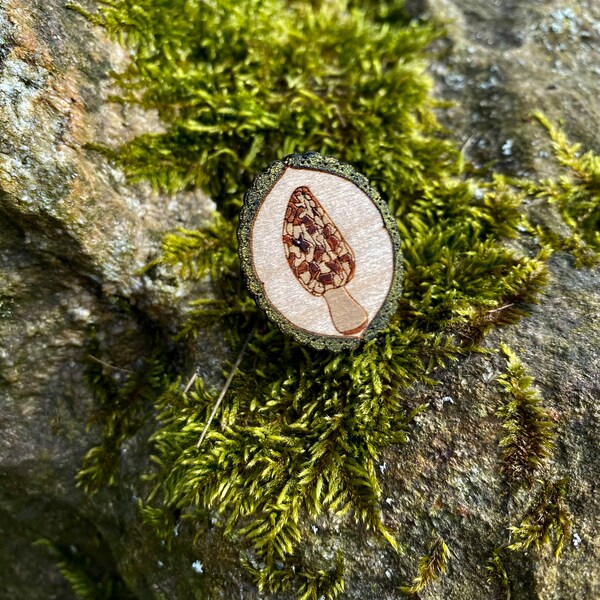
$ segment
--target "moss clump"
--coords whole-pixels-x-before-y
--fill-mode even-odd
[[[563,548],[565,540],[569,537],[571,529],[571,516],[565,502],[565,497],[567,493],[568,482],[566,478],[556,480],[540,482],[541,486],[537,494],[528,507],[520,524],[510,528],[513,540],[507,547],[511,550],[526,550],[533,546],[539,551],[546,544],[554,544],[554,555],[558,558]]]
[[[165,388],[167,381],[165,374],[165,369],[158,352],[142,360],[141,365],[136,371],[114,367],[97,357],[102,351],[96,337],[92,334],[89,348],[87,372],[88,381],[94,392],[97,405],[97,410],[88,423],[88,428],[98,424],[102,430],[102,443],[90,449],[84,457],[82,466],[77,475],[77,485],[89,494],[95,494],[101,487],[114,485],[119,471],[121,444],[136,432],[147,417],[149,410],[156,398]]]
[[[75,596],[80,600],[135,600],[129,589],[121,578],[115,572],[101,571],[96,560],[82,552],[74,546],[57,546],[45,538],[40,538],[33,544],[46,548],[55,561],[59,571],[69,584]],[[90,540],[93,546],[95,540]],[[95,551],[101,551],[96,546]],[[99,556],[101,561],[105,556]]]
[[[343,589],[341,556],[328,572],[305,560],[298,549],[306,536],[305,522],[326,512],[364,524],[399,550],[398,533],[387,529],[380,510],[381,490],[374,465],[386,446],[404,442],[415,414],[403,396],[413,382],[432,382],[435,370],[479,347],[480,340],[491,327],[518,322],[546,282],[548,251],[519,254],[505,243],[526,227],[521,207],[524,196],[499,175],[491,180],[467,179],[460,152],[442,136],[432,112],[429,81],[423,72],[424,50],[437,33],[430,25],[408,21],[399,2],[368,1],[220,0],[115,0],[98,2],[99,12],[87,16],[132,48],[132,64],[115,78],[121,89],[118,100],[157,110],[165,125],[164,133],[140,136],[118,148],[98,148],[122,167],[132,180],[145,180],[168,192],[195,186],[204,189],[218,205],[213,222],[201,231],[182,231],[166,236],[160,257],[151,265],[191,280],[212,279],[213,296],[198,300],[177,338],[182,344],[217,321],[232,349],[239,349],[252,330],[253,336],[224,402],[219,425],[211,427],[201,448],[197,447],[218,393],[200,381],[188,395],[177,380],[154,399],[158,417],[154,434],[155,488],[142,512],[161,535],[171,529],[173,514],[183,512],[190,520],[207,508],[219,510],[225,533],[241,544],[248,567],[262,590],[296,589],[300,598],[333,597]],[[403,295],[388,328],[358,350],[335,355],[303,348],[273,327],[255,307],[241,280],[235,235],[242,198],[254,175],[275,158],[312,150],[337,156],[365,174],[389,204],[401,234],[405,276]],[[444,542],[436,539],[427,568],[442,572],[448,555]],[[93,463],[79,477],[94,479],[99,463]],[[117,428],[118,404],[108,427]]]
[[[133,102],[157,111],[167,125],[166,133],[139,137],[111,153],[133,180],[149,180],[157,187],[171,191],[194,185],[206,190],[229,219],[237,215],[243,195],[258,168],[284,155],[312,150],[336,156],[352,164],[369,177],[378,177],[380,190],[389,198],[400,173],[406,184],[426,178],[427,165],[435,165],[444,155],[449,144],[421,139],[413,133],[436,128],[427,109],[433,102],[426,96],[430,85],[422,75],[421,51],[433,39],[432,27],[410,23],[402,13],[402,1],[380,2],[261,0],[202,2],[198,0],[119,0],[99,3],[100,12],[90,17],[114,36],[133,47],[135,55],[130,67],[116,77],[122,90],[119,101]]]
[[[583,153],[580,144],[570,143],[565,134],[541,114],[537,112],[536,117],[549,133],[557,160],[566,171],[557,179],[550,179],[538,182],[522,181],[517,184],[531,196],[542,199],[557,208],[564,223],[570,231],[569,235],[560,234],[547,228],[538,226],[537,232],[542,242],[557,250],[564,250],[573,254],[579,266],[592,266],[600,262],[600,157],[591,151]]]
[[[412,596],[417,596],[427,587],[441,575],[446,574],[450,552],[444,540],[437,534],[430,547],[428,555],[419,558],[418,574],[414,579],[412,585],[401,588],[401,593]]]
[[[493,551],[487,563],[488,581],[499,586],[507,600],[511,599],[511,581],[505,564],[511,553],[526,551],[532,546],[539,550],[547,544],[554,544],[555,556],[559,555],[570,532],[571,518],[565,502],[568,481],[564,479],[541,479],[539,474],[554,450],[555,425],[542,405],[542,399],[532,384],[532,380],[514,352],[503,343],[499,347],[507,359],[507,370],[496,379],[504,390],[507,399],[497,412],[506,434],[500,441],[502,453],[502,470],[510,486],[511,499],[521,514],[521,523],[509,527],[510,539]],[[522,485],[532,489],[532,498],[526,506],[515,493]]]
[[[503,419],[503,428],[506,434],[499,443],[502,450],[502,470],[511,485],[531,485],[534,481],[534,475],[551,453],[554,445],[554,424],[541,404],[542,400],[538,392],[532,385],[532,380],[517,357],[504,343],[501,348],[508,360],[506,372],[497,378],[508,398],[496,413]]]

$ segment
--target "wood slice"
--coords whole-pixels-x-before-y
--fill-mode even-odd
[[[292,155],[270,164],[266,171],[258,175],[245,196],[238,231],[240,257],[249,288],[259,304],[281,329],[301,342],[319,349],[339,350],[356,347],[386,326],[395,309],[401,286],[402,273],[399,235],[395,221],[387,206],[365,177],[356,172],[353,167],[334,158],[310,153],[303,155]]]

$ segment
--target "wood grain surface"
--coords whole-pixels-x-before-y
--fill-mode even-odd
[[[294,330],[321,338],[361,340],[387,300],[397,275],[397,246],[382,215],[382,208],[356,183],[336,173],[285,164],[274,183],[260,198],[249,224],[243,222],[240,227],[249,226],[248,245],[252,275],[260,285],[261,303],[271,308],[270,316],[277,312]],[[243,212],[242,219],[251,216]],[[325,341],[320,347],[329,347]],[[242,235],[241,244],[247,240]]]

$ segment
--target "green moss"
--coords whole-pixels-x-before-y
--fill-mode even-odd
[[[532,385],[532,380],[515,354],[502,343],[501,348],[508,360],[506,372],[497,378],[508,398],[496,413],[502,418],[505,435],[500,442],[503,463],[502,470],[511,485],[533,484],[536,473],[550,455],[554,446],[554,424],[541,404],[542,400],[538,392]]]
[[[511,589],[510,580],[504,563],[506,548],[502,546],[494,550],[486,565],[486,569],[488,572],[488,583],[496,583],[502,591],[505,600],[511,600]]]
[[[570,234],[566,235],[541,226],[537,226],[537,232],[542,242],[557,250],[563,250],[573,254],[578,265],[593,266],[600,261],[600,157],[590,151],[583,153],[580,144],[570,143],[564,132],[556,127],[541,114],[537,112],[536,117],[549,133],[557,160],[565,172],[557,179],[550,179],[538,182],[522,181],[517,184],[531,196],[542,199],[557,208]]]
[[[97,409],[88,423],[88,428],[98,424],[102,431],[102,443],[90,449],[85,455],[82,466],[77,475],[77,485],[89,494],[95,494],[101,487],[114,485],[119,472],[120,458],[120,451],[122,443],[136,432],[147,417],[151,405],[167,384],[163,364],[159,357],[158,351],[152,356],[143,359],[142,366],[135,371],[115,367],[99,358],[103,352],[94,334],[92,334],[89,348],[87,374],[88,381],[95,395]]]
[[[174,384],[159,404],[161,426],[152,437],[156,450],[155,461],[162,467],[157,476],[156,500],[167,506],[184,510],[192,506],[214,508],[224,515],[226,533],[242,536],[263,568],[256,572],[258,585],[275,590],[295,572],[306,575],[312,571],[297,554],[298,542],[306,535],[302,523],[308,513],[313,519],[326,510],[364,523],[397,547],[394,535],[382,524],[380,507],[381,490],[375,474],[375,462],[382,448],[391,443],[404,441],[412,415],[405,412],[397,395],[386,394],[387,383],[376,369],[352,369],[364,356],[355,357],[351,363],[343,354],[327,360],[328,371],[333,371],[339,382],[324,374],[318,355],[313,357],[271,328],[258,334],[247,353],[252,357],[246,360],[233,382],[221,416],[221,428],[211,428],[201,449],[197,446],[217,393],[209,393],[200,382],[189,396],[182,395],[179,384]],[[278,363],[268,365],[264,359],[268,348],[268,360],[280,354]],[[299,361],[304,367],[302,372],[295,366]]]
[[[45,548],[56,562],[57,568],[69,584],[76,598],[80,600],[131,600],[135,598],[122,580],[116,573],[112,573],[107,570],[99,573],[99,566],[95,559],[83,553],[73,545],[67,547],[57,546],[45,538],[40,538],[34,544]]]
[[[446,574],[450,553],[448,547],[442,538],[437,534],[430,547],[428,555],[419,558],[418,574],[414,579],[412,585],[400,588],[403,594],[413,596],[417,596],[427,587],[441,575]]]
[[[501,545],[494,550],[488,560],[486,566],[488,573],[488,582],[498,584],[506,599],[510,600],[512,586],[509,571],[505,565],[510,562],[510,553],[525,554],[531,548],[535,548],[539,553],[549,546],[553,546],[554,555],[557,559],[563,550],[565,541],[569,538],[571,532],[572,518],[566,503],[566,498],[568,490],[568,478],[549,478],[537,480],[535,484],[535,493],[527,499],[526,505],[520,507],[521,517],[518,525],[513,525],[508,528],[509,536],[509,541]]]
[[[141,511],[160,536],[170,531],[175,510],[192,516],[208,508],[221,512],[225,532],[243,548],[246,564],[262,590],[296,589],[299,598],[334,597],[343,589],[342,556],[327,571],[307,561],[298,550],[306,538],[305,524],[326,512],[361,523],[399,549],[401,532],[390,530],[381,519],[381,490],[374,465],[387,445],[405,442],[414,414],[403,396],[414,382],[432,383],[436,370],[480,347],[481,338],[493,327],[518,322],[546,283],[549,248],[526,255],[513,250],[506,241],[533,229],[521,209],[527,194],[540,195],[542,187],[496,176],[488,180],[467,178],[460,152],[444,137],[432,113],[431,84],[424,72],[425,47],[440,33],[439,27],[407,20],[400,1],[383,2],[264,0],[115,0],[98,2],[99,12],[87,16],[132,49],[132,62],[115,79],[121,90],[116,100],[159,111],[165,132],[138,136],[119,148],[96,147],[123,168],[132,181],[144,180],[167,192],[198,187],[208,193],[218,206],[213,221],[200,231],[183,230],[166,236],[160,256],[147,269],[150,277],[158,266],[180,279],[212,281],[212,296],[198,299],[175,340],[182,345],[208,327],[217,326],[235,353],[253,330],[251,341],[226,396],[219,419],[199,449],[198,443],[219,392],[199,380],[189,394],[183,394],[180,381],[159,380],[166,364],[149,360],[146,376],[133,376],[118,390],[109,380],[94,387],[102,388],[108,464],[114,466],[120,443],[137,427],[147,399],[152,399],[158,415],[151,439],[154,450],[154,489]],[[235,233],[243,195],[255,175],[274,159],[311,150],[333,155],[357,167],[386,199],[402,237],[404,290],[389,326],[359,349],[336,354],[304,348],[275,328],[255,305],[242,283]],[[581,229],[586,244],[593,249],[597,239],[590,234],[595,204],[561,181],[552,188],[564,218]],[[94,450],[79,475],[80,484],[90,492],[113,480],[115,471],[104,472],[101,450]],[[422,586],[445,568],[448,552],[438,537],[413,586]],[[597,164],[590,158],[583,166],[567,153],[581,169],[575,187],[592,191]],[[532,405],[527,383],[505,381],[509,386]],[[531,451],[538,461],[545,457],[544,444]],[[533,470],[520,466],[518,477],[531,477]],[[544,427],[531,439],[547,438]],[[519,531],[529,531],[526,518]]]
[[[519,525],[510,527],[512,541],[507,547],[511,550],[526,550],[533,547],[539,550],[545,545],[550,544],[554,546],[554,553],[557,558],[563,549],[565,540],[569,538],[571,527],[571,516],[565,502],[568,486],[568,480],[564,478],[556,480],[540,482],[540,488],[528,507],[522,520]]]
[[[304,566],[297,574],[288,569],[283,569],[272,572],[266,569],[256,568],[245,562],[247,569],[254,577],[260,592],[266,589],[274,592],[288,590],[297,579],[297,600],[332,600],[344,591],[344,562],[342,553],[338,551],[335,557],[333,568],[327,570]]]
[[[103,23],[108,32],[132,46],[136,55],[130,67],[116,78],[122,89],[119,100],[135,102],[158,111],[167,126],[167,133],[141,136],[112,153],[133,180],[150,180],[156,187],[172,191],[191,185],[205,189],[229,218],[237,215],[242,198],[258,168],[283,155],[314,150],[346,160],[370,177],[376,175],[382,184],[377,187],[388,195],[387,175],[396,174],[388,183],[394,184],[399,167],[407,183],[426,178],[425,165],[434,165],[447,149],[447,143],[419,140],[412,132],[436,128],[426,110],[432,103],[427,95],[429,84],[422,74],[421,51],[434,37],[431,27],[409,23],[401,12],[402,2],[367,2],[362,9],[345,0],[306,2],[267,0],[224,1],[206,3],[195,0],[126,0],[98,3],[102,10],[93,20]]]
[[[6,319],[11,317],[12,313],[15,303],[15,298],[10,294],[1,293],[0,298],[0,319]]]
[[[544,408],[539,393],[532,385],[532,380],[514,352],[502,343],[500,349],[507,359],[507,370],[496,379],[505,391],[506,400],[496,413],[501,417],[505,435],[500,442],[502,453],[502,470],[510,487],[511,500],[521,513],[520,523],[509,527],[509,541],[496,548],[491,555],[486,566],[489,582],[498,584],[507,600],[511,599],[511,581],[505,564],[510,552],[522,553],[532,547],[541,550],[544,545],[554,544],[555,557],[559,555],[570,532],[571,518],[565,502],[568,483],[566,479],[540,479],[540,470],[552,470],[547,464],[555,446],[555,425]],[[525,496],[526,506],[515,492],[523,485],[531,489],[531,496]]]

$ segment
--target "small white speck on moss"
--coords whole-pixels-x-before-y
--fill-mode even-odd
[[[80,323],[89,321],[91,315],[91,311],[87,308],[82,306],[73,306],[69,311],[69,315],[74,322]]]
[[[454,399],[450,396],[446,395],[448,396],[434,398],[432,401],[437,410],[442,410],[445,404],[447,403],[454,404]]]
[[[512,156],[513,150],[514,141],[511,139],[509,139],[505,141],[505,142],[502,146],[502,154],[507,157]]]
[[[192,563],[192,569],[197,573],[202,574],[203,572],[203,567],[202,563],[198,560],[197,560]]]

